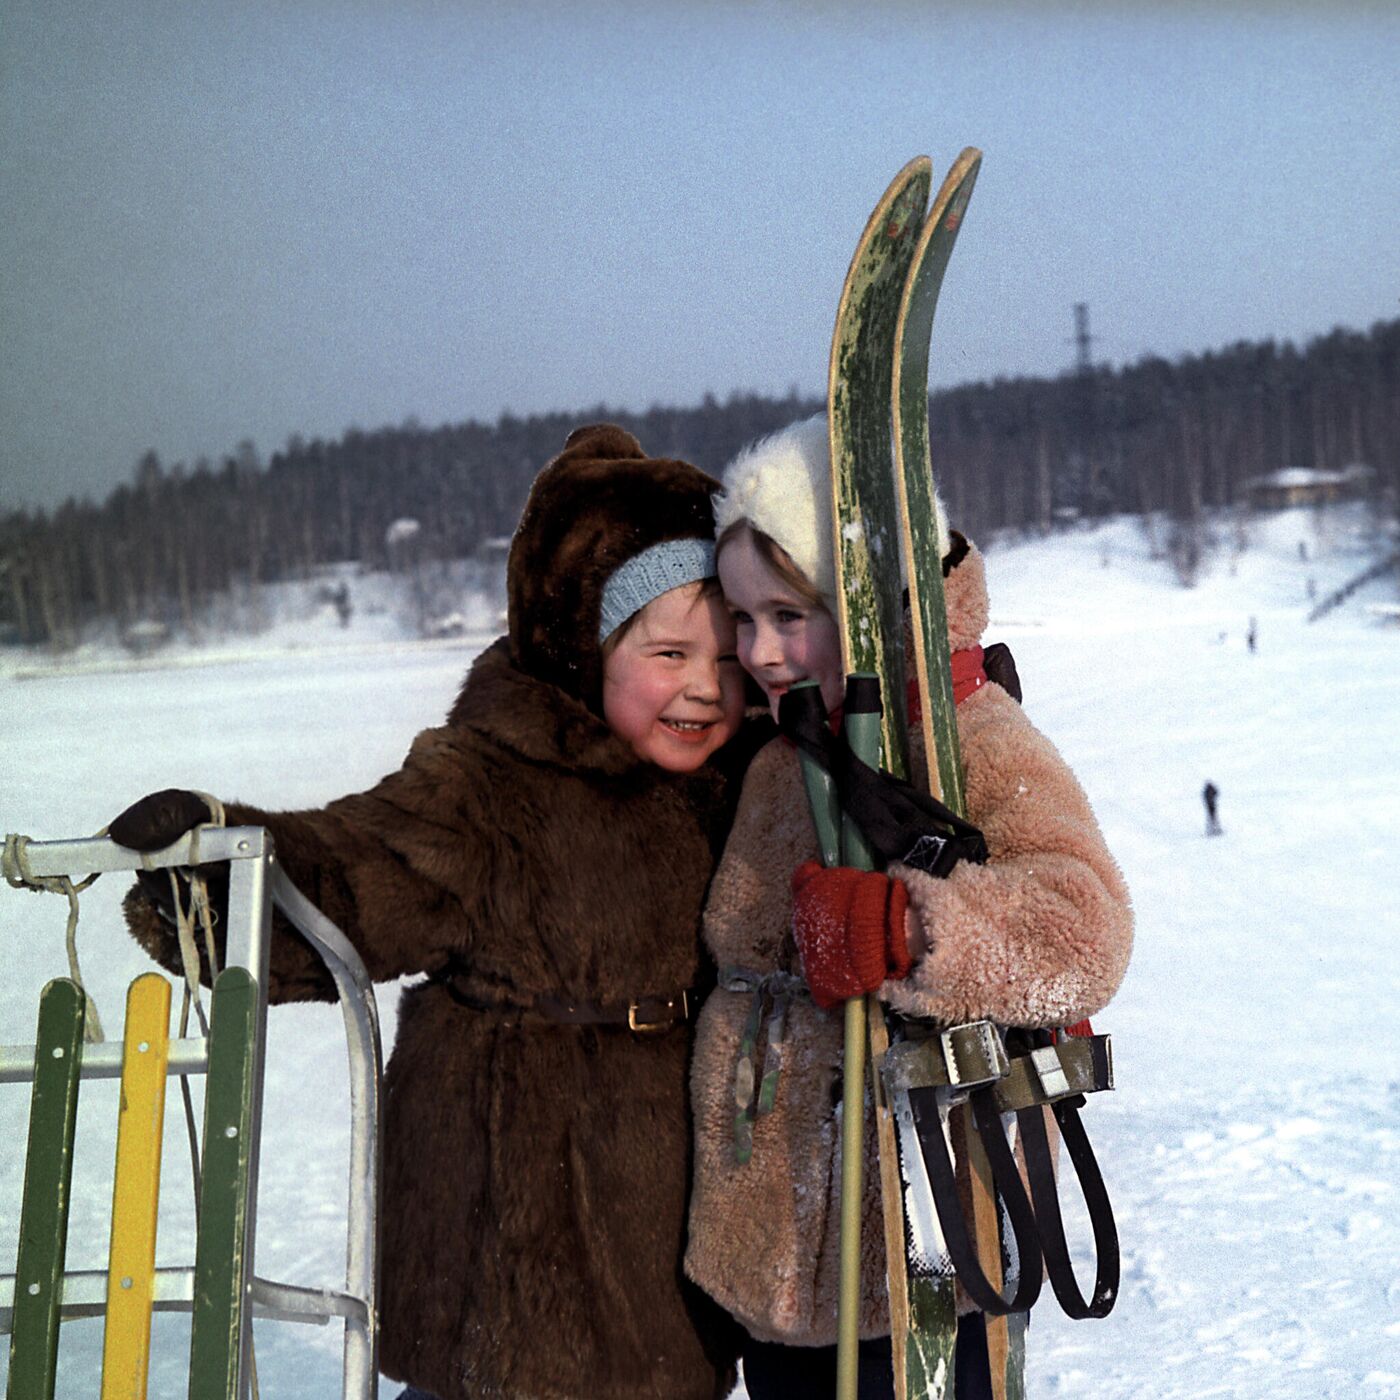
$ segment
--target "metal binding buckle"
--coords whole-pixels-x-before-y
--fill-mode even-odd
[[[891,1096],[901,1090],[932,1088],[939,1090],[948,1105],[964,1102],[971,1092],[1005,1077],[1010,1067],[1000,1033],[991,1021],[979,1021],[960,1025],[926,1036],[917,1035],[892,1044],[884,1057],[882,1078]]]
[[[954,1026],[940,1033],[939,1039],[950,1085],[970,1091],[1003,1078],[1009,1070],[1009,1063],[1002,1039],[993,1023],[986,1019]]]
[[[1031,1051],[1029,1058],[1046,1099],[1050,1102],[1066,1097],[1074,1092],[1067,1078],[1056,1047],[1044,1046]]]

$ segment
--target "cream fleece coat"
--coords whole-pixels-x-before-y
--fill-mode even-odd
[[[889,872],[906,881],[928,948],[907,981],[885,983],[881,998],[906,1015],[953,1023],[981,1017],[1016,1026],[1064,1026],[1099,1011],[1117,990],[1126,969],[1133,934],[1129,895],[1080,786],[1055,749],[1000,686],[988,683],[957,710],[969,818],[985,832],[991,856],[986,866],[959,865],[946,881],[897,865]],[[841,1010],[823,1012],[801,995],[793,1000],[787,1019],[774,1109],[754,1122],[752,1159],[741,1166],[735,1156],[735,1081],[740,1042],[754,993],[722,986],[708,998],[699,1022],[692,1071],[695,1160],[686,1271],[758,1339],[796,1345],[830,1345],[836,1341],[839,1252]],[[780,738],[760,752],[747,774],[734,826],[713,883],[705,914],[705,938],[717,965],[756,974],[802,971],[791,934],[790,872],[819,853],[794,750]],[[864,1338],[888,1334],[889,1324],[874,1128],[867,1113],[860,1332]],[[974,547],[946,580],[952,647],[975,646],[987,622],[984,561]]]

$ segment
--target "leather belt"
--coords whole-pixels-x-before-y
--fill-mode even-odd
[[[560,1025],[587,1025],[624,1027],[636,1035],[662,1034],[684,1024],[691,1018],[692,1008],[688,988],[668,994],[645,995],[623,1001],[604,1003],[569,999],[550,995],[522,998],[496,993],[476,993],[464,986],[460,974],[448,969],[429,975],[428,981],[441,985],[458,1004],[473,1010],[517,1016]]]
[[[562,1024],[595,1025],[624,1025],[635,1034],[653,1034],[662,1033],[686,1022],[691,1017],[688,990],[682,990],[669,996],[649,996],[608,1004],[573,1002],[548,996],[536,998],[531,1009],[547,1020]]]

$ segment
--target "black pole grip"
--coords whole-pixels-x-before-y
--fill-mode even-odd
[[[883,714],[879,677],[869,673],[859,672],[847,676],[844,704],[845,715],[864,714]]]

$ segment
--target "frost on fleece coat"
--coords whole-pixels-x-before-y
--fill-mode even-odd
[[[969,816],[986,834],[991,856],[987,866],[960,865],[946,881],[897,865],[929,947],[906,982],[886,982],[880,996],[900,1012],[949,1023],[985,1017],[1014,1026],[1064,1026],[1101,1010],[1123,979],[1131,947],[1132,915],[1126,884],[1105,845],[1082,788],[1059,755],[1001,687],[988,683],[958,707]],[[788,1013],[775,1108],[754,1123],[752,1160],[740,1166],[734,1153],[735,1071],[752,992],[721,989],[709,997],[699,1024],[691,1079],[697,1142],[686,1272],[760,1339],[799,1345],[830,1345],[836,1341],[839,1261],[839,1105],[842,1017],[798,996]],[[758,755],[747,774],[734,826],[712,886],[705,918],[705,939],[718,965],[757,974],[801,972],[791,926],[790,872],[819,852],[794,749],[777,739]],[[867,1119],[860,1335],[886,1335],[889,1328],[874,1130]],[[952,647],[977,645],[987,621],[986,570],[974,547],[946,581]]]

